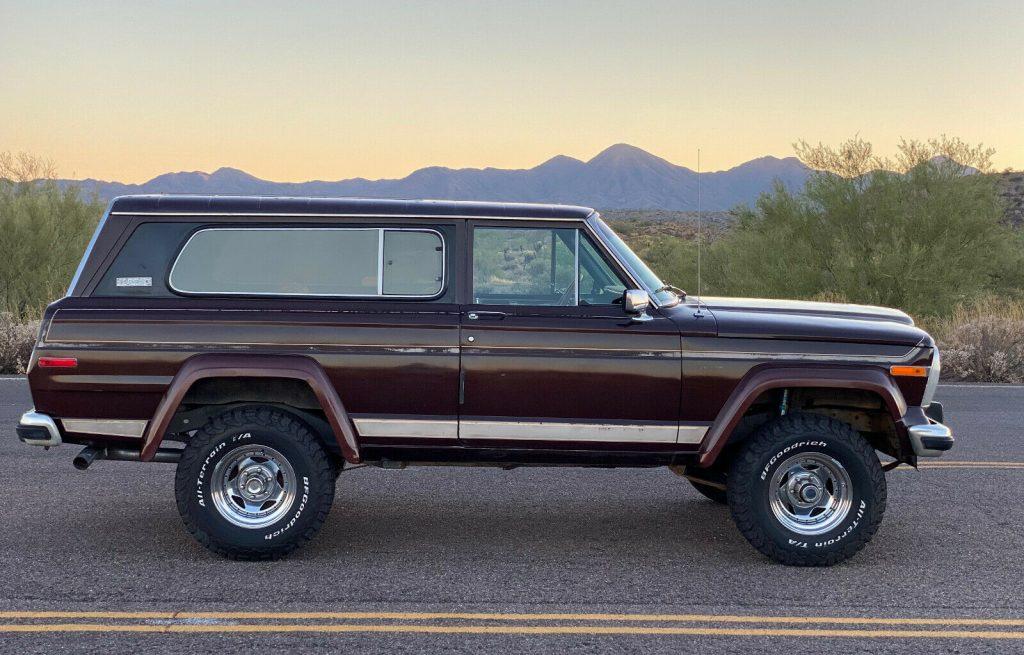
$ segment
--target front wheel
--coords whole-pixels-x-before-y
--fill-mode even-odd
[[[256,407],[230,411],[213,419],[190,440],[178,465],[175,486],[178,509],[189,532],[203,545],[214,552],[231,558],[252,560],[273,559],[286,555],[312,538],[323,524],[333,502],[335,483],[334,469],[322,446],[305,425],[277,410]]]
[[[800,566],[832,565],[850,558],[872,538],[882,519],[886,503],[886,483],[879,460],[870,444],[850,426],[840,421],[812,414],[794,414],[769,423],[741,447],[732,463],[729,475],[728,500],[736,525],[745,538],[762,553],[781,563]]]

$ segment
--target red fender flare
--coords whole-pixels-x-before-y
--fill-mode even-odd
[[[310,386],[324,412],[346,461],[354,465],[361,461],[355,430],[335,388],[321,365],[313,359],[303,356],[271,355],[200,354],[188,359],[173,377],[144,433],[140,460],[151,461],[160,445],[173,416],[187,392],[196,381],[207,378],[230,377],[282,378],[301,380]]]
[[[906,439],[906,430],[903,419],[907,411],[907,405],[902,393],[890,376],[880,368],[790,367],[764,368],[751,372],[736,387],[719,413],[704,439],[698,454],[700,467],[712,466],[728,441],[731,434],[753,402],[765,391],[782,388],[835,388],[865,390],[877,393],[883,400],[890,415],[894,421],[901,439]]]

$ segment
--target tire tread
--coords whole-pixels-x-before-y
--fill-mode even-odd
[[[885,476],[872,445],[848,424],[822,415],[807,413],[795,413],[766,424],[745,443],[732,463],[729,476],[728,501],[736,525],[740,532],[757,550],[776,561],[793,566],[830,566],[850,558],[869,542],[880,525],[885,509],[887,497]],[[759,525],[755,515],[758,506],[754,495],[759,489],[758,485],[742,483],[759,477],[764,457],[794,435],[809,433],[824,436],[842,441],[852,448],[867,468],[873,493],[873,502],[866,524],[839,547],[823,552],[805,551],[780,547]]]
[[[179,512],[189,533],[203,546],[216,554],[235,560],[257,561],[278,559],[289,554],[312,539],[320,530],[330,511],[334,495],[335,474],[334,466],[318,440],[305,425],[285,413],[266,407],[245,407],[226,412],[210,419],[193,437],[186,446],[176,472],[176,499]],[[316,491],[327,495],[326,501],[318,503],[312,520],[299,534],[268,548],[253,548],[227,543],[215,537],[199,527],[191,515],[188,503],[191,492],[190,479],[201,464],[199,460],[206,446],[226,432],[242,429],[247,426],[260,426],[291,438],[312,460],[314,469],[310,476],[311,486],[318,484],[323,488]]]

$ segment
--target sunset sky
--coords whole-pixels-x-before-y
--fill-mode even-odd
[[[996,168],[1024,168],[1024,15],[1019,2],[725,2],[561,2],[471,1],[283,3],[275,2],[0,2],[0,151],[25,151],[54,160],[61,176],[140,182],[164,172],[233,166],[272,180],[401,177],[422,166],[529,168],[559,153],[587,160],[610,143],[627,142],[692,168],[700,146],[705,170],[724,169],[761,155],[789,156],[796,139],[834,143],[858,134],[888,152],[900,137],[926,138],[944,133],[997,148]]]

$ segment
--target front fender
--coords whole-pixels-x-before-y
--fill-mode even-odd
[[[184,363],[170,383],[144,433],[140,460],[151,461],[159,448],[170,423],[184,396],[196,381],[207,378],[230,377],[283,378],[300,380],[309,385],[324,412],[346,461],[354,465],[361,461],[357,438],[351,420],[334,387],[323,368],[314,360],[303,356],[271,355],[200,354],[190,358]]]
[[[903,419],[907,412],[906,402],[900,390],[890,376],[879,368],[796,367],[786,366],[755,369],[742,379],[725,403],[705,437],[698,452],[699,466],[709,467],[714,464],[738,424],[754,401],[766,391],[784,388],[838,388],[870,391],[878,394],[883,400],[887,409],[895,424],[900,440],[906,440],[906,429]]]

